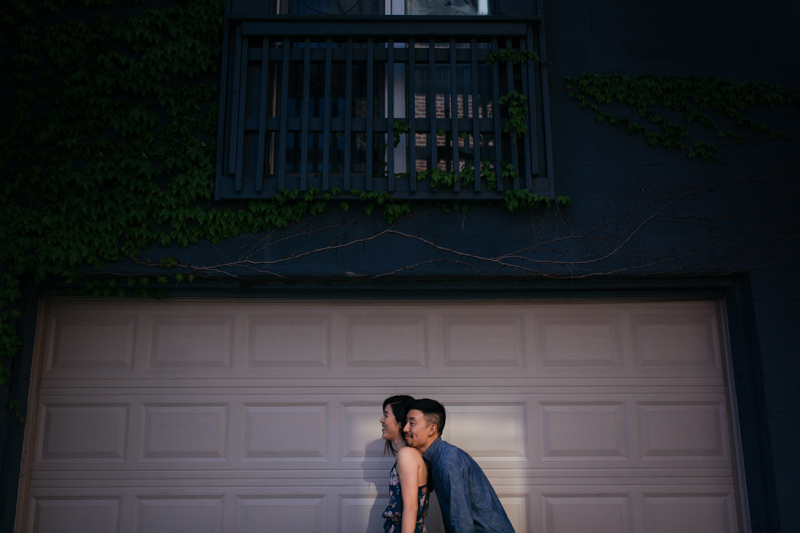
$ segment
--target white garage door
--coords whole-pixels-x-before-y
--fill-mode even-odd
[[[728,533],[742,530],[741,508],[719,312],[716,302],[605,302],[595,303],[450,301],[332,302],[166,300],[155,302],[48,301],[41,308],[18,511],[18,532],[382,532],[381,513],[387,501],[390,458],[383,457],[379,421],[383,398],[400,393],[439,399],[449,411],[444,438],[468,451],[485,469],[518,532],[578,533],[631,532]],[[430,533],[443,530],[436,505],[428,521]]]

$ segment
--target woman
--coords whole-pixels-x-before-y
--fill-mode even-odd
[[[383,402],[383,415],[380,421],[382,428],[382,438],[386,440],[386,450],[397,458],[390,472],[390,502],[383,514],[385,518],[384,531],[388,533],[426,533],[424,522],[427,512],[429,500],[428,479],[428,470],[421,453],[415,448],[406,446],[403,430],[405,425],[409,402],[414,399],[409,396],[402,395],[388,398]]]

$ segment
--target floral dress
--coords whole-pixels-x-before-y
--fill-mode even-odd
[[[396,461],[390,472],[390,497],[389,504],[382,515],[385,519],[384,530],[387,533],[400,533],[403,508],[400,480],[396,468],[397,464]],[[424,523],[427,514],[429,499],[428,489],[427,484],[418,488],[418,498],[419,504],[418,508],[416,526],[414,530],[415,533],[427,533]]]

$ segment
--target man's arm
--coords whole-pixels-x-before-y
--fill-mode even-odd
[[[437,467],[438,473],[434,488],[438,495],[439,500],[446,531],[450,533],[474,533],[474,521],[472,515],[472,508],[468,483],[469,483],[470,470],[469,465],[455,457],[441,461]]]

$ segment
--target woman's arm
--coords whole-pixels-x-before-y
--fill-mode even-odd
[[[401,533],[413,533],[416,526],[417,515],[419,503],[417,498],[418,494],[418,483],[420,463],[422,460],[419,454],[415,449],[408,447],[403,447],[398,451],[397,460],[397,470],[400,481],[403,506],[401,529]]]

